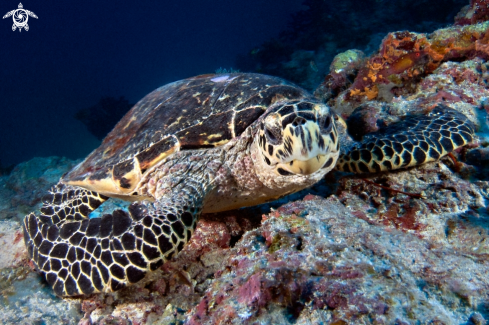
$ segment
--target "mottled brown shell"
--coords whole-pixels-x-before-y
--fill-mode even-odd
[[[305,91],[279,78],[257,74],[236,74],[203,75],[171,83],[155,90],[138,102],[121,120],[103,141],[100,147],[95,150],[80,164],[63,177],[63,183],[80,186],[104,194],[127,195],[132,193],[147,170],[171,154],[180,150],[201,149],[223,145],[240,134],[262,114],[275,100],[304,98],[309,96]]]

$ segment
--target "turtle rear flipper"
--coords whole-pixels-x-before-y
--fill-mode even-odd
[[[400,122],[392,124],[384,129],[366,136],[363,141],[353,146],[345,153],[341,154],[336,166],[336,170],[358,173],[372,173],[386,171],[415,166],[438,160],[456,149],[472,142],[474,137],[474,126],[466,116],[446,106],[440,105],[427,115],[417,115],[408,117]]]
[[[15,24],[13,24],[12,27],[12,31],[15,31],[16,29],[17,28]]]
[[[27,32],[29,29],[29,28],[28,24],[25,24],[24,28]]]
[[[200,214],[204,195],[204,185],[188,181],[174,188],[173,195],[165,196],[155,203],[134,203],[129,206],[129,213],[122,210],[117,210],[100,218],[89,219],[77,217],[58,221],[55,217],[46,215],[46,209],[55,210],[67,201],[57,202],[55,206],[48,204],[39,218],[33,212],[24,219],[24,236],[29,255],[58,296],[72,296],[117,290],[128,284],[137,282],[143,278],[147,272],[155,270],[181,250],[191,236],[196,225],[197,218]],[[77,195],[67,204],[76,210],[75,206],[81,199]]]

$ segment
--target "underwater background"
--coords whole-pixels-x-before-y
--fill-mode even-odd
[[[235,63],[236,56],[250,51],[254,46],[275,36],[287,26],[288,16],[301,8],[301,1],[240,1],[232,4],[228,1],[184,1],[80,1],[65,3],[54,1],[22,2],[24,8],[34,12],[39,18],[29,18],[30,31],[12,32],[12,17],[1,20],[0,36],[1,84],[0,89],[1,125],[0,160],[5,167],[38,156],[56,155],[79,159],[98,146],[98,142],[74,116],[81,109],[93,106],[103,97],[126,97],[132,104],[154,89],[169,82],[200,74],[212,72],[221,67],[231,68]],[[18,2],[1,1],[2,15],[18,7]]]
[[[17,2],[2,0],[0,7],[1,16],[22,6],[38,17],[28,17],[28,30],[13,29],[12,15],[0,21],[0,324],[438,324],[487,324],[489,320],[489,72],[489,0],[264,0],[232,1],[217,0],[187,1],[41,1]],[[477,140],[450,157],[415,168],[359,177],[333,171],[314,187],[261,206],[202,216],[191,241],[179,255],[140,283],[115,293],[97,294],[82,298],[60,299],[34,270],[25,250],[21,225],[24,215],[40,209],[42,196],[63,175],[94,149],[122,116],[142,97],[166,83],[201,74],[239,72],[263,73],[284,78],[308,90],[344,117],[355,139],[412,114],[425,113],[436,107],[450,107],[467,116],[477,129]],[[94,215],[128,205],[122,201],[112,200]]]

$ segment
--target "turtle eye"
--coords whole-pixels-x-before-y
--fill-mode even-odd
[[[278,142],[278,140],[274,134],[266,127],[265,127],[264,131],[267,138],[272,144],[274,144]]]
[[[265,134],[265,137],[269,143],[273,145],[277,145],[281,143],[282,141],[282,134],[283,130],[281,125],[280,120],[276,114],[272,114],[266,118],[262,126],[263,133]]]

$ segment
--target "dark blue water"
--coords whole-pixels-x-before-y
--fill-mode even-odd
[[[213,72],[220,67],[229,68],[233,66],[237,54],[247,52],[254,46],[276,35],[286,26],[287,18],[301,7],[301,0],[258,0],[236,1],[214,0],[194,1],[190,0],[168,1],[89,1],[65,2],[49,1],[22,1],[24,8],[35,13],[39,18],[28,17],[29,31],[12,31],[13,18],[0,20],[0,161],[5,165],[26,160],[34,156],[62,155],[72,158],[84,156],[98,144],[97,140],[89,133],[81,123],[71,118],[77,110],[94,105],[103,96],[124,96],[134,102],[155,88],[171,81],[199,74]],[[18,1],[5,0],[0,3],[1,16],[18,7]]]
[[[335,53],[347,48],[375,46],[380,40],[378,34],[398,28],[429,29],[453,22],[453,15],[468,1],[444,0],[445,6],[440,6],[437,1],[413,1],[408,5],[403,1],[386,1],[266,0],[231,1],[227,0],[131,1],[88,1],[66,2],[48,0],[44,1],[22,1],[24,8],[35,13],[39,19],[28,17],[29,31],[12,31],[12,17],[0,20],[0,163],[4,166],[21,162],[36,156],[63,155],[72,159],[82,158],[100,143],[74,115],[78,110],[95,105],[103,96],[125,96],[132,104],[152,90],[168,82],[200,74],[213,72],[220,67],[262,72],[279,75],[300,83],[300,76],[284,75],[284,70],[276,67],[279,62],[289,59],[294,50],[318,51],[329,40],[333,47],[322,63],[326,67]],[[18,1],[3,0],[0,4],[0,15],[17,8]],[[391,19],[396,10],[403,10],[395,19]]]

